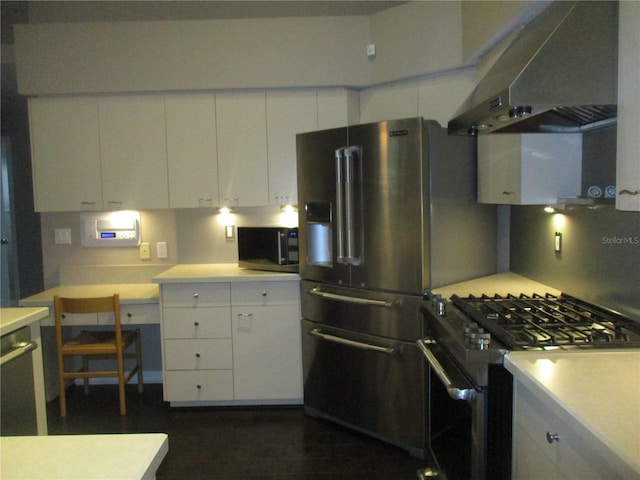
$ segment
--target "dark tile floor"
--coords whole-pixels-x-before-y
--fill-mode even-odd
[[[301,407],[259,408],[220,408],[172,409],[162,401],[161,385],[146,385],[144,394],[138,395],[134,385],[127,393],[128,415],[121,417],[118,412],[117,391],[116,386],[92,386],[88,396],[84,396],[81,387],[72,387],[69,392],[67,418],[60,418],[58,401],[48,403],[48,425],[50,434],[82,434],[166,432],[169,436],[169,452],[157,473],[157,480],[347,480],[363,478],[370,480],[416,480],[418,470],[424,467],[425,462],[412,457],[405,451],[333,424],[306,416]]]

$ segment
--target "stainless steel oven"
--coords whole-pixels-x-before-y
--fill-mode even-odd
[[[421,478],[437,478],[451,480],[506,480],[511,478],[513,379],[503,366],[503,357],[508,350],[622,348],[640,346],[640,322],[603,307],[589,303],[568,295],[539,294],[459,296],[453,294],[450,301],[428,293],[423,303],[426,337],[417,342],[429,367],[428,397],[429,459],[427,467],[420,472]]]
[[[30,327],[27,326],[2,336],[0,348],[1,356],[0,360],[1,402],[0,416],[1,420],[0,431],[3,436],[24,435],[37,435],[37,423],[34,382],[33,356],[31,353],[38,345],[31,340]]]

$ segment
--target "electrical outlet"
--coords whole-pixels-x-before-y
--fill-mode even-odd
[[[150,258],[150,244],[146,242],[140,244],[140,259],[145,260],[151,259]]]
[[[556,255],[560,255],[562,251],[562,233],[559,232],[555,232],[554,237],[554,251]]]

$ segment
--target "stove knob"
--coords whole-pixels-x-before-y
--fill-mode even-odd
[[[473,348],[483,350],[489,347],[491,342],[491,337],[490,333],[486,333],[482,332],[483,333],[472,333],[469,338],[469,342]]]

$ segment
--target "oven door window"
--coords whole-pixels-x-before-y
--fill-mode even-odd
[[[428,379],[428,409],[429,467],[424,471],[437,473],[439,478],[450,480],[483,478],[485,469],[483,448],[477,436],[484,437],[483,428],[478,421],[478,405],[482,404],[483,394],[464,376],[456,365],[448,358],[436,343],[426,344],[421,349],[425,354],[425,347],[431,356],[424,355],[429,366]]]

